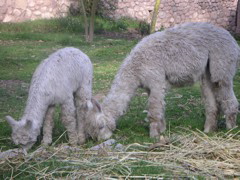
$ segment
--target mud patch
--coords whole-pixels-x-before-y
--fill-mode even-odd
[[[28,91],[29,85],[29,83],[25,83],[24,81],[18,80],[0,80],[0,87],[1,89],[5,89],[9,92],[13,92],[20,88],[20,89],[24,91]]]

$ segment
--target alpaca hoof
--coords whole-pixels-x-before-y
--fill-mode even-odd
[[[150,137],[153,138],[159,138],[160,134],[156,129],[151,129],[150,132]]]
[[[86,141],[85,138],[83,139],[79,139],[78,142],[79,145],[83,145]]]
[[[160,133],[164,132],[166,128],[166,126],[162,124],[161,126],[161,124],[156,122],[152,122],[151,124],[150,122],[150,137],[155,138],[157,137],[157,139],[160,135]]]
[[[41,144],[45,146],[49,146],[52,142],[52,139],[43,139],[41,142]]]
[[[228,130],[238,127],[236,124],[230,124],[226,123],[226,129]]]
[[[236,122],[236,115],[234,114],[232,115],[230,115],[226,117],[226,126],[227,130],[233,129],[233,128],[237,127]]]
[[[212,127],[209,126],[204,128],[204,133],[209,133],[213,132],[217,130],[217,127],[216,126],[212,126]]]
[[[76,141],[69,141],[69,144],[72,146],[76,146],[78,143],[78,141],[74,140]]]

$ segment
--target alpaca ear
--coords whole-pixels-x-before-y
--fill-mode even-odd
[[[93,109],[93,105],[92,101],[87,101],[87,110],[89,111]]]
[[[24,126],[27,130],[31,129],[32,125],[32,121],[27,119],[26,122],[25,126]]]
[[[108,121],[108,126],[111,131],[114,131],[116,128],[116,123],[114,121],[110,121],[109,123]]]
[[[93,99],[91,99],[91,101],[93,105],[95,110],[99,112],[102,112],[102,109],[100,104],[97,100]]]
[[[16,126],[17,122],[18,121],[15,121],[11,116],[7,116],[5,117],[7,121],[12,128]]]

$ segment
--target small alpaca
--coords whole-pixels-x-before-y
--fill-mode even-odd
[[[93,68],[89,57],[78,49],[70,47],[67,47],[59,50],[52,54],[39,65],[35,71],[32,78],[28,97],[24,113],[20,121],[15,121],[11,116],[5,116],[12,129],[12,140],[16,145],[20,145],[25,149],[29,149],[37,141],[37,137],[40,133],[40,130],[43,124],[43,138],[42,143],[47,145],[52,142],[53,119],[54,107],[57,103],[61,105],[62,121],[67,130],[70,144],[75,144],[79,141],[81,143],[85,142],[85,137],[82,120],[84,122],[84,107],[89,101],[91,104],[92,92],[92,86]]]
[[[197,81],[201,81],[201,86],[202,96],[205,104],[206,118],[204,129],[206,133],[216,130],[217,126],[217,115],[221,109],[226,116],[226,128],[229,129],[236,127],[236,118],[238,110],[238,103],[233,90],[233,78],[236,72],[238,63],[240,56],[240,50],[237,43],[230,33],[222,28],[206,23],[186,23],[163,31],[152,34],[144,38],[134,47],[121,66],[114,80],[109,93],[102,103],[102,108],[99,104],[95,103],[92,113],[88,115],[88,122],[96,121],[95,125],[101,125],[101,128],[95,127],[92,135],[99,139],[105,139],[109,138],[116,127],[116,120],[126,111],[128,104],[135,92],[137,88],[141,87],[147,90],[149,96],[148,101],[148,117],[150,124],[150,137],[159,137],[159,134],[165,131],[166,127],[164,116],[165,103],[164,99],[165,95],[170,87],[180,87],[193,84]]]

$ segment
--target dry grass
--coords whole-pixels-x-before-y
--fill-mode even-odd
[[[70,147],[64,144],[54,147],[43,148],[41,147],[25,156],[19,155],[13,158],[0,160],[0,171],[12,171],[11,178],[15,179],[25,173],[30,174],[38,179],[71,178],[75,179],[82,178],[92,179],[93,178],[116,179],[141,179],[166,177],[170,177],[163,173],[159,172],[159,175],[154,174],[140,175],[136,176],[131,174],[133,169],[140,166],[138,162],[144,163],[146,167],[150,167],[159,166],[164,168],[167,172],[171,172],[173,177],[185,177],[204,176],[220,178],[231,178],[240,176],[240,143],[239,132],[234,134],[230,131],[224,134],[216,134],[210,137],[199,131],[193,131],[187,130],[189,133],[181,134],[171,134],[169,144],[158,147],[153,150],[148,151],[151,144],[147,143],[143,144],[132,144],[125,146],[124,151],[119,151],[107,149],[101,149],[97,151],[92,151],[88,149],[84,149],[77,147]],[[42,166],[47,163],[53,164],[53,158],[55,166]]]

